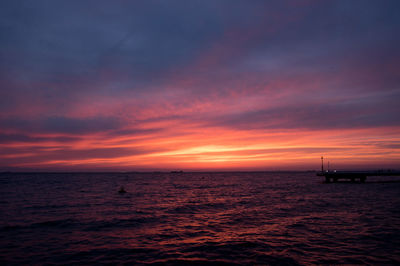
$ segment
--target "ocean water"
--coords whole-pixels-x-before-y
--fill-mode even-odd
[[[400,263],[400,183],[371,182],[364,184],[322,184],[322,180],[313,173],[292,173],[233,172],[229,173],[52,173],[18,174],[4,173],[0,175],[0,265],[19,264],[95,264],[164,265],[298,265],[321,264],[349,264],[394,265]],[[118,194],[119,187],[123,185],[127,193]]]

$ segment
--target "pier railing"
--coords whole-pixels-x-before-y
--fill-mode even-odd
[[[399,176],[400,178],[400,171],[389,170],[367,171],[332,171],[326,170],[328,171],[323,171],[317,172],[317,176],[323,176],[325,177],[325,181],[326,183],[337,182],[341,180],[345,180],[353,182],[357,181],[362,183],[365,182],[368,176]]]

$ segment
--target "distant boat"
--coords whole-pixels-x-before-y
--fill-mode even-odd
[[[169,173],[183,173],[183,171],[181,170],[179,171],[172,171]]]
[[[123,186],[121,186],[119,191],[118,192],[119,194],[123,194],[126,193],[126,192]]]

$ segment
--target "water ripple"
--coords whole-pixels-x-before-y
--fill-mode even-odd
[[[400,263],[400,253],[393,248],[400,245],[400,183],[372,183],[368,185],[323,184],[311,173],[148,173],[116,174],[104,173],[80,174],[3,174],[0,179],[0,264],[99,264],[170,265],[277,265],[364,264],[376,265]],[[119,186],[125,186],[126,194],[118,194]]]

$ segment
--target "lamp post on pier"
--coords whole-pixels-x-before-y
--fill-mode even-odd
[[[321,172],[324,172],[324,165],[323,160],[323,156],[321,156]]]

